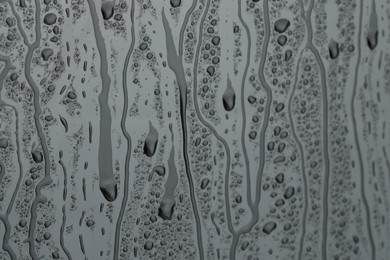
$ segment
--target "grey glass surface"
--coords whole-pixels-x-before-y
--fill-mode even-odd
[[[231,260],[294,259],[390,259],[390,0],[190,0],[0,0],[0,259],[227,259]]]

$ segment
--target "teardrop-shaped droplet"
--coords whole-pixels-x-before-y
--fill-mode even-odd
[[[228,77],[226,90],[225,91],[222,98],[223,100],[223,105],[226,111],[230,111],[234,108],[236,96],[233,88],[232,85],[230,78]]]
[[[149,132],[145,140],[144,147],[144,154],[148,156],[148,157],[152,157],[155,153],[157,147],[158,137],[158,133],[150,121],[149,122]]]

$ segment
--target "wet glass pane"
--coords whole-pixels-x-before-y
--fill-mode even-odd
[[[390,255],[390,49],[390,4],[388,0],[159,0],[0,0],[0,259],[215,259],[244,260],[279,259],[388,259]]]

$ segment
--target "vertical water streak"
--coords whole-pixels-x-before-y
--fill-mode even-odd
[[[61,247],[68,259],[68,260],[72,260],[70,253],[65,246],[64,238],[64,234],[66,219],[66,212],[65,205],[63,205],[62,210],[63,217],[61,226],[60,231],[60,243]]]
[[[203,260],[204,256],[203,247],[200,218],[198,212],[194,189],[193,178],[191,172],[188,155],[188,149],[187,145],[188,139],[186,116],[187,108],[187,84],[185,78],[184,70],[180,56],[177,55],[176,50],[172,36],[172,33],[164,12],[164,9],[162,9],[162,19],[165,32],[166,36],[166,40],[167,54],[168,65],[174,73],[176,77],[176,81],[179,87],[180,103],[180,115],[182,128],[183,140],[183,150],[186,174],[187,176],[190,193],[191,202],[194,214],[196,225],[197,241],[199,249],[200,259]]]
[[[0,216],[0,218],[3,222],[6,230],[3,237],[3,242],[2,246],[5,251],[9,253],[11,259],[17,259],[17,257],[11,246],[9,245],[11,228],[9,221],[9,216],[12,210],[17,194],[19,191],[22,178],[23,174],[23,167],[21,161],[20,151],[19,132],[19,115],[17,109],[12,105],[7,104],[0,98],[0,107],[4,106],[8,106],[12,108],[15,114],[16,122],[15,121],[16,126],[15,130],[16,140],[17,157],[19,168],[19,173],[16,186],[9,203],[7,209],[5,216]],[[9,71],[16,68],[11,64],[10,58],[0,54],[0,61],[3,61],[5,64],[1,73],[0,74],[0,95],[2,90],[5,78]],[[5,174],[5,167],[4,163],[0,160],[0,185]]]
[[[261,84],[263,88],[265,88],[267,94],[266,103],[265,113],[262,126],[260,132],[259,136],[260,144],[260,156],[258,172],[256,182],[256,192],[255,201],[250,204],[250,208],[252,216],[248,224],[244,226],[238,230],[236,236],[233,237],[232,245],[230,251],[230,260],[235,260],[235,254],[239,239],[241,235],[250,232],[259,219],[259,209],[261,197],[261,186],[263,173],[265,165],[265,137],[268,126],[270,114],[272,97],[272,90],[268,84],[265,78],[264,71],[268,47],[270,39],[271,29],[269,13],[268,1],[263,1],[264,28],[264,40],[262,44],[261,56],[258,71],[258,76]]]
[[[366,217],[366,223],[368,235],[369,242],[371,249],[371,259],[376,259],[376,250],[371,227],[371,217],[370,210],[367,199],[365,191],[365,183],[366,185],[365,177],[364,166],[360,144],[358,135],[358,131],[356,119],[355,104],[356,94],[358,86],[359,69],[360,67],[362,52],[361,40],[362,36],[362,29],[363,11],[364,1],[360,0],[360,4],[359,8],[360,12],[358,21],[359,21],[358,29],[357,42],[357,54],[354,80],[352,93],[350,107],[353,130],[354,139],[357,151],[358,158],[358,162],[360,174],[360,183],[362,199],[365,211]]]
[[[129,62],[134,49],[135,41],[134,21],[134,17],[135,7],[134,0],[132,0],[131,3],[130,17],[131,25],[131,43],[125,59],[122,75],[124,105],[123,108],[121,122],[121,126],[122,132],[126,139],[127,145],[125,161],[124,184],[124,192],[121,207],[116,225],[115,233],[114,252],[114,260],[117,260],[120,248],[120,235],[122,222],[125,210],[127,205],[129,190],[129,168],[131,155],[132,143],[131,137],[129,133],[126,128],[126,122],[128,106],[128,95],[127,74]]]
[[[294,121],[292,113],[292,102],[297,85],[299,74],[299,70],[303,53],[305,49],[303,48],[300,53],[298,58],[296,70],[294,78],[294,82],[290,96],[288,102],[288,115],[290,123],[292,134],[298,146],[299,151],[301,160],[301,164],[300,166],[302,170],[302,175],[304,186],[303,188],[304,192],[304,202],[302,218],[302,228],[301,237],[299,242],[298,255],[298,259],[302,259],[303,248],[306,230],[306,220],[308,205],[308,187],[306,175],[304,149],[302,143],[298,137],[296,133]]]
[[[99,175],[99,185],[102,192],[107,201],[114,201],[117,196],[117,189],[112,166],[112,152],[111,129],[111,115],[108,101],[111,79],[108,73],[108,66],[107,53],[104,39],[99,26],[99,19],[96,10],[95,4],[93,0],[87,0],[89,6],[94,32],[96,43],[100,57],[100,74],[102,81],[102,88],[99,95],[100,113],[100,124],[99,147],[98,155]]]
[[[210,130],[217,139],[219,141],[223,144],[226,154],[226,169],[224,183],[224,193],[225,207],[228,230],[234,237],[235,233],[231,217],[230,201],[229,188],[229,179],[231,160],[231,154],[230,149],[225,139],[219,135],[215,128],[209,123],[204,119],[199,108],[198,102],[197,83],[198,83],[197,78],[198,72],[197,72],[200,53],[201,48],[202,44],[203,32],[203,27],[210,4],[210,0],[207,0],[205,9],[202,17],[200,21],[198,41],[196,50],[195,55],[195,59],[193,67],[193,92],[194,104],[195,110],[199,120],[205,126]]]
[[[36,186],[35,191],[36,195],[31,206],[31,213],[30,224],[28,234],[29,251],[30,255],[34,260],[38,258],[35,248],[35,241],[34,234],[36,226],[37,216],[37,208],[39,203],[43,203],[47,200],[41,193],[42,188],[52,183],[50,172],[51,165],[50,160],[49,151],[46,140],[40,120],[41,111],[40,102],[40,93],[39,89],[31,75],[31,64],[34,51],[40,46],[41,36],[41,8],[39,0],[35,0],[35,41],[31,44],[27,44],[28,41],[24,32],[23,34],[24,41],[27,46],[27,52],[25,60],[25,70],[24,70],[26,79],[32,90],[34,95],[33,99],[34,109],[34,120],[38,136],[43,152],[44,164],[44,176]],[[23,31],[20,26],[18,30]]]
[[[173,213],[176,202],[175,199],[175,193],[176,187],[178,183],[178,175],[175,162],[174,135],[172,128],[172,124],[170,124],[169,127],[171,133],[172,147],[169,155],[168,162],[168,176],[164,187],[165,189],[161,202],[159,209],[159,215],[162,219],[169,220],[172,218]]]
[[[312,42],[313,35],[313,31],[311,21],[311,16],[314,5],[314,1],[313,0],[309,2],[309,7],[306,13],[303,6],[302,0],[301,1],[301,15],[305,22],[307,29],[307,41],[306,46],[314,55],[317,63],[320,68],[321,85],[322,93],[322,103],[323,117],[322,115],[323,123],[323,129],[324,171],[323,201],[323,215],[322,234],[321,251],[322,259],[327,259],[327,243],[328,221],[328,213],[329,173],[330,162],[329,161],[328,138],[328,98],[327,94],[326,73],[324,65],[320,56],[319,52]]]
[[[250,169],[250,163],[248,157],[246,146],[246,137],[247,139],[246,130],[246,120],[245,97],[245,83],[251,56],[251,39],[250,32],[248,26],[245,22],[242,17],[241,5],[242,1],[240,0],[238,2],[238,15],[239,19],[245,30],[247,37],[248,44],[247,47],[247,51],[245,67],[242,78],[241,87],[241,101],[242,119],[241,140],[246,170],[247,194],[247,199],[249,204],[252,205],[252,195],[251,191],[252,189]]]

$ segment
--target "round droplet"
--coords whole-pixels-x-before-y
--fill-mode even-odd
[[[57,16],[53,13],[49,13],[45,15],[44,19],[44,23],[48,25],[52,25],[52,24],[56,23],[57,19]]]
[[[114,12],[114,2],[110,1],[106,1],[102,3],[101,10],[103,17],[104,20],[108,20],[113,16]]]
[[[5,149],[8,147],[9,143],[8,144],[8,139],[3,137],[4,138],[0,138],[0,148]]]
[[[294,194],[295,192],[295,188],[291,186],[289,186],[286,190],[284,194],[284,198],[286,199],[290,199]]]
[[[173,8],[179,7],[181,4],[181,0],[170,0],[170,3]]]
[[[268,235],[269,234],[274,230],[275,230],[277,226],[275,222],[271,221],[269,222],[267,222],[263,227],[263,232]]]
[[[54,52],[53,53],[53,49],[50,48],[46,48],[42,50],[41,55],[44,61],[48,61],[51,56],[52,56]]]
[[[283,33],[287,30],[290,25],[290,21],[289,20],[285,18],[280,18],[282,19],[277,20],[274,25],[275,31],[277,31],[279,33]]]
[[[68,98],[71,99],[76,99],[77,98],[77,94],[75,92],[71,91],[69,91],[67,95]]]
[[[154,245],[153,242],[149,241],[147,241],[144,246],[144,249],[148,251],[153,249]]]
[[[282,173],[280,173],[276,175],[275,180],[280,184],[284,182],[284,174]]]

